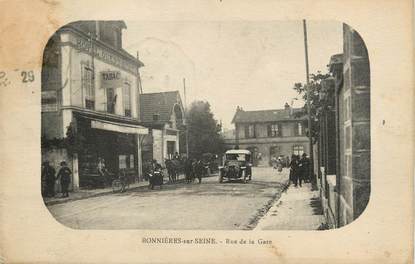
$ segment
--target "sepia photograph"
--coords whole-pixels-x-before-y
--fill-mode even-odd
[[[74,21],[61,27],[50,37],[44,49],[41,76],[41,192],[46,206],[55,219],[62,224],[73,229],[270,230],[324,230],[342,227],[354,221],[364,212],[370,196],[370,70],[368,52],[364,41],[357,31],[347,24],[335,21],[215,21],[209,22],[187,21],[171,22],[104,20]]]
[[[181,263],[220,264],[224,263],[345,264],[408,264],[414,261],[414,98],[414,1],[274,0],[122,0],[116,1],[0,0],[0,100],[0,263]]]

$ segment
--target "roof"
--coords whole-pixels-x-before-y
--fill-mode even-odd
[[[245,154],[250,155],[251,153],[250,151],[241,149],[235,150],[237,149],[232,149],[234,150],[230,150],[226,151],[225,155],[226,154]]]
[[[182,105],[180,95],[178,91],[168,91],[170,92],[149,93],[145,93],[140,95],[140,107],[141,121],[145,123],[155,123],[154,118],[153,120],[153,115],[157,114],[159,115],[157,123],[165,123],[170,121],[171,115],[175,104],[179,104],[182,110]]]
[[[232,123],[249,123],[268,122],[272,122],[292,120],[297,120],[303,118],[297,118],[293,116],[294,113],[302,111],[302,108],[289,108],[290,109],[278,109],[264,110],[250,111],[240,110],[235,113]],[[292,109],[292,114],[290,110],[291,110]]]

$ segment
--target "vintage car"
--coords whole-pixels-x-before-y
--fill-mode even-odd
[[[220,171],[219,182],[222,183],[224,178],[229,179],[227,180],[242,179],[244,183],[245,183],[252,178],[252,172],[251,155],[250,151],[246,150],[228,150],[225,154],[224,166],[220,167]]]

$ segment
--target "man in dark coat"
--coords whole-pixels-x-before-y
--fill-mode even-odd
[[[63,161],[60,163],[61,167],[57,175],[57,179],[60,179],[60,181],[62,192],[62,197],[68,197],[69,195],[68,191],[69,185],[71,181],[71,174],[72,174],[71,170],[67,167],[67,163],[64,161]]]
[[[296,155],[292,155],[290,165],[290,181],[292,181],[296,187],[298,186],[299,176],[299,163],[298,158]],[[301,186],[301,179],[300,181],[300,188]]]
[[[199,184],[201,184],[203,173],[204,175],[204,168],[205,170],[203,162],[201,160],[197,160],[194,164],[194,173],[196,178],[198,178]]]
[[[309,172],[310,168],[310,162],[309,158],[308,158],[306,153],[304,153],[303,152],[302,157],[300,160],[300,172],[302,180],[304,180],[304,182],[310,182]],[[300,185],[301,187],[301,184]]]
[[[43,191],[44,196],[50,197],[54,197],[55,193],[54,189],[55,185],[55,169],[51,166],[50,166],[48,161],[46,161],[43,163],[42,174],[42,180],[44,184],[44,193]]]
[[[185,161],[184,167],[184,171],[186,180],[186,183],[190,183],[192,180],[192,169],[193,171],[192,163],[191,159],[187,158]]]

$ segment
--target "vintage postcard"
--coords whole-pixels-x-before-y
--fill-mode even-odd
[[[0,262],[9,263],[413,263],[413,128],[414,124],[413,85],[413,2],[404,0],[396,1],[142,1],[1,1],[0,88],[2,92],[1,109]]]

